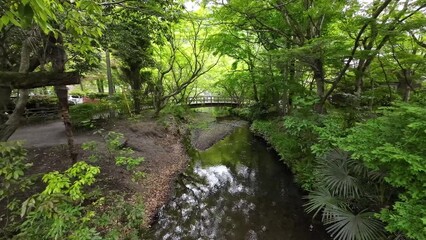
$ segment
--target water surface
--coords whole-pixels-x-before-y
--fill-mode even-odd
[[[160,210],[157,223],[153,226],[151,239],[236,239],[297,240],[310,239],[315,240],[328,239],[322,228],[312,224],[312,219],[303,212],[301,193],[293,181],[291,172],[279,161],[275,153],[268,150],[264,143],[252,135],[247,126],[238,129],[232,134],[206,151],[200,152],[193,150],[188,151],[192,159],[191,165],[183,176],[179,178],[175,193],[171,202]]]

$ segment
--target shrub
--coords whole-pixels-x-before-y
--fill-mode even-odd
[[[167,105],[162,111],[163,115],[171,115],[177,118],[182,120],[187,119],[187,117],[190,111],[191,111],[189,107],[182,105]]]
[[[309,151],[310,143],[303,141],[306,140],[298,137],[302,135],[296,128],[289,131],[285,126],[284,121],[280,120],[270,121],[263,121],[255,120],[250,128],[256,133],[264,137],[274,148],[278,153],[281,159],[286,165],[290,167],[292,171],[295,175],[296,181],[300,183],[304,189],[310,189],[312,184],[312,164],[314,157]]]
[[[114,159],[117,166],[125,166],[127,170],[132,171],[145,160],[141,157],[136,158],[132,156],[134,152],[132,149],[122,146],[124,142],[124,135],[116,132],[110,131],[106,136],[105,140],[106,138],[107,147],[111,155]]]
[[[21,193],[29,189],[32,184],[31,179],[24,177],[24,173],[32,164],[27,163],[26,152],[21,143],[17,142],[0,142],[0,201],[2,204],[1,209],[4,214],[0,215],[0,221],[2,224],[1,233],[6,236],[13,231],[20,219],[19,216],[21,201],[16,198],[18,193]]]
[[[123,166],[127,170],[132,172],[133,178],[135,181],[143,177],[144,173],[136,170],[135,168],[141,164],[144,160],[144,157],[134,157],[134,151],[130,148],[125,147],[125,142],[124,135],[121,133],[111,131],[104,135],[102,129],[96,132],[103,136],[107,147],[109,159],[113,160],[117,166]],[[99,145],[95,142],[91,141],[83,144],[83,149],[86,150],[96,151]],[[98,161],[101,154],[96,152],[89,157],[88,161],[94,162]]]
[[[78,162],[63,173],[56,171],[48,173],[43,176],[43,182],[47,184],[44,191],[34,195],[27,199],[22,205],[21,217],[25,217],[24,221],[19,228],[20,231],[17,237],[23,239],[63,239],[67,238],[74,239],[78,237],[83,237],[86,239],[96,239],[99,235],[94,228],[90,228],[87,223],[91,220],[95,213],[84,208],[82,204],[86,197],[82,188],[93,184],[95,180],[95,176],[100,172],[99,168],[90,165],[84,162]]]
[[[101,102],[79,104],[71,106],[69,112],[70,112],[71,120],[75,126],[80,127],[86,127],[90,128],[94,126],[95,122],[95,119],[100,119],[104,118],[109,115],[110,105],[105,101],[99,101]]]
[[[312,114],[305,111],[295,112],[292,116],[287,116],[282,119],[277,119],[273,121],[258,120],[254,121],[251,127],[254,132],[264,137],[274,148],[278,153],[283,161],[291,168],[296,177],[296,181],[300,183],[304,189],[308,190],[312,188],[314,181],[312,174],[316,164],[314,162],[315,158],[322,156],[335,148],[342,137],[346,136],[347,119],[339,113],[332,113],[325,116]]]
[[[233,114],[241,118],[249,121],[253,121],[254,119],[251,118],[251,113],[249,108],[247,107],[243,107],[241,108],[234,108],[230,110],[232,114]]]
[[[53,107],[57,107],[59,106],[59,102],[56,96],[51,96],[37,95],[35,96],[31,96],[28,100],[27,104],[26,105],[27,108],[36,108],[43,107],[48,108]]]
[[[99,213],[94,216],[92,223],[97,229],[103,237],[103,239],[140,239],[143,231],[142,227],[144,220],[144,205],[141,199],[133,199],[130,202],[125,200],[123,196],[119,195],[115,195],[107,199],[106,198],[102,198],[95,202],[90,208]]]
[[[379,217],[388,224],[387,229],[392,232],[403,232],[407,237],[415,239],[426,239],[426,166],[425,162],[426,156],[426,110],[423,105],[402,103],[382,110],[382,116],[367,121],[351,129],[350,134],[338,145],[343,149],[352,153],[352,158],[362,161],[369,169],[381,171],[385,173],[385,181],[401,192],[398,199],[391,208],[383,209]]]
[[[97,93],[88,93],[87,96],[92,99],[106,99],[108,97],[108,93],[99,93],[95,92]]]
[[[226,117],[230,115],[231,115],[231,108],[227,107],[218,107],[213,109],[213,116],[215,116],[217,118]]]

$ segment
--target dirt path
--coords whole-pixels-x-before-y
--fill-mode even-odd
[[[127,146],[134,150],[140,156],[144,157],[145,160],[140,167],[140,170],[146,173],[146,177],[139,182],[137,190],[144,200],[145,210],[145,226],[151,224],[160,207],[167,203],[173,191],[176,178],[186,169],[189,158],[186,153],[186,149],[181,142],[182,136],[178,133],[177,128],[170,126],[166,128],[153,121],[133,122],[128,121],[126,122],[121,122],[113,126],[110,130],[120,132],[124,134],[127,141]]]
[[[28,125],[23,126],[19,128],[15,132],[9,139],[9,141],[15,141],[20,140],[25,142],[24,145],[28,147],[48,147],[55,146],[68,143],[67,142],[64,125],[62,121],[58,120],[40,123]],[[80,144],[85,142],[98,139],[98,137],[90,133],[75,133],[75,140],[76,144]]]
[[[145,177],[137,181],[132,180],[132,174],[123,167],[116,165],[115,161],[108,156],[105,150],[105,141],[101,136],[86,132],[75,134],[77,148],[79,153],[78,160],[86,161],[91,154],[100,154],[102,160],[90,163],[100,167],[101,172],[97,179],[96,186],[100,188],[105,196],[111,195],[112,193],[124,196],[131,202],[136,198],[142,198],[145,206],[144,226],[151,224],[159,208],[167,203],[173,190],[175,180],[179,174],[185,170],[189,159],[186,154],[185,148],[181,142],[182,136],[178,133],[177,124],[173,123],[168,127],[160,126],[155,120],[149,119],[134,121],[121,120],[104,126],[106,131],[112,131],[124,134],[126,141],[126,147],[133,149],[136,157],[142,157],[146,160],[136,169],[145,173]],[[67,154],[66,137],[64,130],[63,123],[58,120],[49,122],[23,126],[14,133],[10,140],[23,140],[28,151],[28,159],[34,165],[28,170],[29,175],[42,174],[53,171],[64,171],[70,167],[70,161]],[[98,148],[95,152],[85,151],[80,148],[80,144],[91,140],[98,141]],[[42,184],[36,187],[40,192],[45,185]]]

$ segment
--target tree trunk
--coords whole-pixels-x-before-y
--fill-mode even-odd
[[[323,100],[325,96],[325,78],[324,74],[323,63],[321,59],[316,59],[314,62],[313,68],[314,76],[314,80],[316,84],[316,88],[317,96],[320,101],[316,104],[315,104],[314,108],[317,113],[321,114],[325,113],[325,107],[324,105],[325,101],[323,101]]]
[[[163,91],[162,80],[158,81],[160,82],[157,82],[153,89],[154,89],[153,96],[153,101],[155,112],[154,116],[157,117],[158,117],[163,105]]]
[[[260,100],[259,100],[257,87],[253,71],[254,68],[255,67],[250,64],[249,63],[249,67],[250,79],[252,83],[252,88],[253,90],[254,100],[257,102],[255,103],[259,103]]]
[[[9,87],[0,87],[0,126],[1,126],[6,122],[8,118],[6,114],[6,112],[8,109],[8,105],[10,102],[11,88]]]
[[[105,50],[106,62],[107,77],[108,89],[108,94],[111,100],[115,93],[115,87],[112,76],[111,65],[110,53],[108,49]],[[109,108],[109,117],[113,118],[116,114],[115,110],[113,108]]]
[[[399,81],[398,86],[398,90],[404,102],[408,102],[410,98],[411,92],[411,90],[413,87],[412,70],[408,69],[402,69],[397,75],[397,77]]]
[[[29,96],[29,89],[24,89],[19,91],[19,97],[13,112],[5,124],[0,126],[0,141],[7,141],[10,137],[16,130],[19,126],[22,117],[25,111],[26,104],[28,100]],[[30,37],[29,37],[23,41],[21,51],[21,55],[19,73],[24,73],[28,72],[30,63],[31,46],[30,45]],[[10,91],[9,96],[10,98]]]
[[[72,164],[76,163],[78,154],[75,147],[74,142],[74,137],[72,129],[72,126],[68,109],[69,109],[68,102],[68,90],[65,84],[60,86],[55,86],[55,92],[58,98],[61,108],[61,113],[66,133],[70,156]],[[63,41],[62,36],[59,35],[56,39],[52,34],[49,39],[51,46],[51,55],[53,72],[58,73],[63,73],[65,69],[66,56],[66,52],[63,48]]]
[[[97,79],[96,82],[98,90],[99,93],[103,93],[105,92],[104,89],[104,81],[101,79]]]
[[[367,61],[363,59],[362,59],[360,60],[359,61],[358,66],[357,66],[355,74],[355,94],[358,98],[361,97],[364,83],[364,78],[366,67]]]
[[[110,53],[108,49],[105,50],[106,60],[107,75],[108,87],[108,92],[110,97],[112,97],[113,96],[115,92],[115,88],[114,83],[112,78],[111,63],[110,57]]]
[[[60,104],[61,110],[62,119],[65,127],[66,137],[67,135],[67,141],[69,149],[69,152],[72,164],[76,163],[78,154],[75,147],[74,141],[74,137],[72,129],[72,124],[70,119],[68,101],[68,90],[65,84],[62,86],[55,86],[55,92],[58,98]]]
[[[280,115],[284,116],[288,114],[290,110],[289,99],[289,87],[292,82],[293,82],[294,78],[294,62],[293,60],[278,65],[283,80],[283,84],[282,91],[279,103]]]
[[[131,69],[131,76],[133,85],[132,86],[132,95],[134,103],[134,108],[135,114],[140,114],[142,109],[141,89],[142,89],[141,79],[138,68],[134,69]]]

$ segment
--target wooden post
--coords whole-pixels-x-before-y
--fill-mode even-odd
[[[3,124],[8,118],[3,114],[7,110],[7,106],[10,100],[11,89],[28,89],[41,87],[48,86],[63,85],[80,84],[80,75],[76,72],[57,73],[49,72],[0,72],[0,124]],[[6,139],[6,136],[1,139]]]
[[[0,87],[8,87],[12,89],[26,89],[42,87],[47,86],[56,86],[63,85],[80,84],[80,76],[78,72],[63,72],[59,73],[51,72],[31,72],[27,73],[11,72],[0,72]]]

